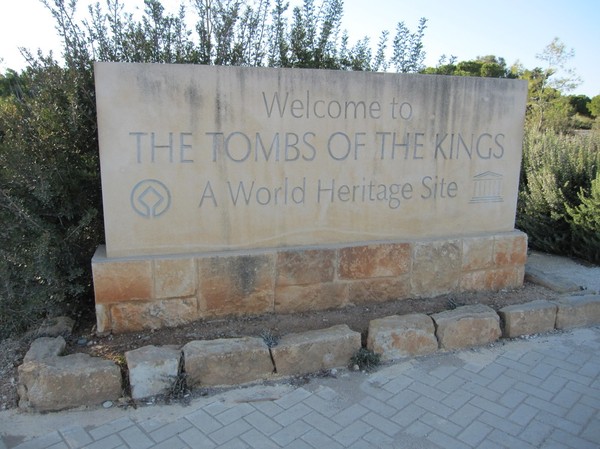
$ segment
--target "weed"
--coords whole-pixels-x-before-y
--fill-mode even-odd
[[[264,342],[267,346],[268,348],[272,348],[278,345],[279,341],[279,337],[277,335],[273,334],[271,330],[264,330],[260,335]]]
[[[379,365],[381,360],[381,355],[376,353],[371,350],[365,348],[361,348],[352,356],[351,361],[351,366],[357,365],[362,370],[370,371]]]

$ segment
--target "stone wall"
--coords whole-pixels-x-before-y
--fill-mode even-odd
[[[452,292],[497,290],[522,286],[527,248],[527,236],[519,231],[437,239],[376,242],[330,245],[326,247],[287,248],[163,256],[142,256],[127,258],[107,258],[103,247],[99,248],[92,261],[98,331],[116,333],[181,325],[200,319],[236,315],[258,315],[268,313],[288,313],[344,307],[349,305],[409,298],[430,297]]]

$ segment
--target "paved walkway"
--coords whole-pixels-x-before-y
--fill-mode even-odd
[[[195,400],[188,406],[149,406],[125,410],[119,409],[65,412],[43,415],[32,415],[11,411],[0,413],[0,448],[38,449],[85,448],[99,449],[120,448],[292,448],[296,449],[375,448],[461,448],[578,448],[600,448],[600,326],[500,342],[492,346],[450,353],[442,353],[397,363],[369,374],[339,371],[336,378],[319,378],[299,387],[285,384],[236,389]]]

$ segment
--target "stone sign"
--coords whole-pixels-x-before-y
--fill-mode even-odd
[[[514,227],[527,83],[519,80],[355,72],[177,65],[97,63],[95,69],[107,257],[187,253],[248,248],[269,248],[381,240],[457,236],[511,231]]]
[[[520,80],[331,71],[173,65],[97,63],[95,69],[106,242],[92,259],[98,332],[119,332],[181,325],[197,319],[235,315],[300,312],[397,299],[427,297],[453,292],[501,289],[522,286],[527,247],[527,236],[514,229],[527,83]]]

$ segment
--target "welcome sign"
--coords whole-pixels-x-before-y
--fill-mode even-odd
[[[107,257],[187,253],[245,248],[264,248],[465,235],[511,231],[514,227],[527,86],[526,81],[482,78],[290,69],[143,64],[97,63],[95,69]]]

